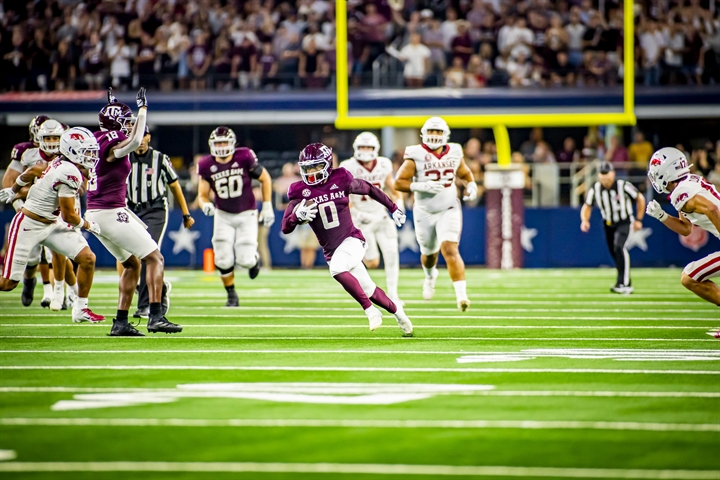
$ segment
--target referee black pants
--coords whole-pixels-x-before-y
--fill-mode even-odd
[[[166,206],[162,204],[160,207],[153,207],[135,212],[138,217],[147,225],[148,231],[153,239],[158,243],[158,248],[161,249],[161,243],[165,232],[168,215],[168,211]],[[146,281],[146,264],[143,260],[142,264],[140,277],[138,287],[138,309],[149,308],[149,294]],[[165,299],[168,291],[163,283],[162,298]]]
[[[617,285],[630,285],[630,261],[629,254],[625,248],[625,245],[630,233],[630,222],[626,222],[610,225],[604,224],[606,241],[610,252],[613,257],[617,273]]]

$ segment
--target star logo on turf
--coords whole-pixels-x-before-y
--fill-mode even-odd
[[[403,226],[398,232],[399,252],[403,252],[404,250],[408,249],[414,252],[419,252],[419,247],[416,238],[413,226],[410,222],[406,222]]]
[[[626,242],[625,247],[628,251],[635,247],[637,247],[644,252],[648,250],[647,242],[647,238],[652,234],[652,228],[643,228],[636,231],[632,231],[632,229]]]
[[[521,244],[523,249],[527,252],[533,252],[534,248],[532,241],[538,234],[538,230],[534,228],[528,228],[523,225],[521,229]]]
[[[199,231],[189,230],[181,225],[179,230],[169,232],[168,234],[171,240],[173,240],[174,244],[172,251],[173,255],[176,255],[183,251],[186,251],[192,255],[196,253],[195,243],[201,234]]]

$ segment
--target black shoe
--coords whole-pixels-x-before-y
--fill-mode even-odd
[[[225,305],[227,307],[239,307],[239,299],[236,292],[234,291],[228,293],[228,296],[227,301]]]
[[[31,280],[23,279],[23,287],[21,297],[21,299],[23,306],[29,306],[33,303],[34,290],[37,283],[37,279],[33,277]]]
[[[141,307],[143,308],[138,308],[133,314],[134,319],[135,318],[149,318],[149,307]]]
[[[113,319],[113,325],[110,332],[109,336],[146,336],[140,332],[134,327],[131,324],[118,322],[116,319]]]
[[[67,300],[67,296],[65,296],[63,300],[62,307],[61,305],[61,310],[66,310],[68,309]]]
[[[248,274],[250,279],[254,279],[259,275],[260,269],[260,261],[259,258],[255,265],[248,270]]]
[[[182,332],[182,326],[173,323],[169,321],[163,316],[162,317],[150,318],[147,323],[148,332],[153,333],[161,332],[168,333],[177,333]]]

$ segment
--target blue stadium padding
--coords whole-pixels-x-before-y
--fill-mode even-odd
[[[532,252],[525,251],[525,267],[532,268],[593,267],[613,264],[604,240],[602,221],[598,211],[594,212],[591,222],[591,231],[585,234],[580,231],[579,210],[568,207],[543,209],[529,209],[525,210],[526,228],[537,232],[531,241]],[[652,218],[645,218],[641,239],[645,241],[630,249],[631,265],[646,267],[682,266],[720,249],[720,240],[708,234],[707,243],[696,251],[680,243],[679,236]],[[193,255],[182,247],[182,236],[178,238],[182,222],[180,209],[171,212],[162,251],[167,266],[201,268],[203,249],[211,248],[212,218],[206,217],[199,211],[192,212],[196,222],[191,232],[185,232],[185,240],[192,234],[198,237],[185,245],[195,250]],[[460,250],[467,265],[482,265],[485,260],[485,208],[464,209],[463,229]],[[286,242],[280,231],[281,212],[276,212],[277,220],[270,230],[269,239],[273,265],[280,267],[298,267],[300,262],[298,249],[293,249],[288,253],[284,253]],[[405,230],[401,234],[403,248],[400,258],[402,265],[419,266],[420,253],[413,241],[412,214],[410,210]],[[85,233],[90,245],[97,257],[97,267],[115,267],[114,259],[93,235]],[[13,212],[3,210],[0,214],[0,225],[5,229],[12,219]],[[325,265],[323,257],[319,252],[316,265]]]

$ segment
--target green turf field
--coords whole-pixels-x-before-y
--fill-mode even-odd
[[[468,293],[473,303],[470,312],[457,312],[451,283],[443,269],[433,301],[421,300],[422,271],[401,270],[401,295],[415,327],[415,338],[403,338],[390,314],[379,331],[368,332],[366,316],[325,270],[263,272],[254,282],[238,275],[239,309],[223,309],[225,294],[217,277],[197,272],[167,272],[173,284],[170,319],[185,326],[182,334],[127,338],[106,337],[118,295],[113,272],[99,272],[91,296],[91,308],[109,318],[101,325],[72,325],[68,312],[51,313],[39,307],[40,287],[31,308],[20,307],[20,290],[0,295],[0,459],[1,478],[104,479],[199,479],[414,478],[420,477],[720,479],[720,343],[705,332],[720,325],[720,311],[681,288],[678,269],[633,270],[634,296],[610,295],[614,270],[468,271]],[[373,271],[372,276],[384,287],[383,271]]]

